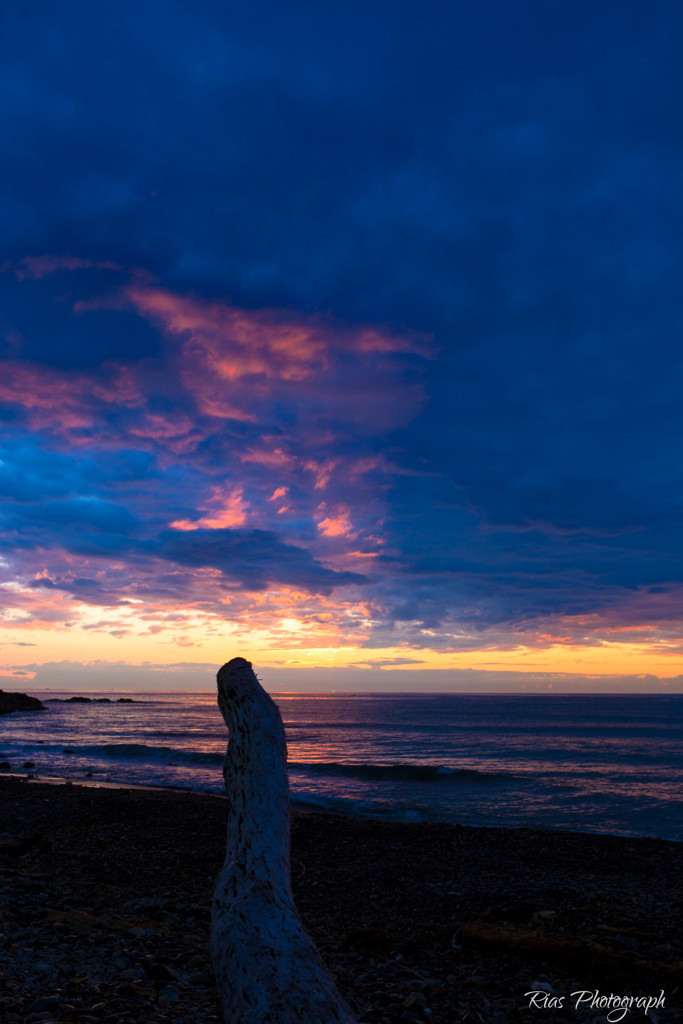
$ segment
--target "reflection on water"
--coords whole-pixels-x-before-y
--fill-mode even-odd
[[[385,816],[479,824],[502,824],[625,832],[683,838],[682,782],[683,696],[598,695],[562,696],[274,694],[287,728],[291,787],[294,798],[328,808]],[[135,694],[136,704],[49,704],[47,713],[5,716],[0,721],[0,754],[20,770],[24,761],[34,761],[38,772],[77,778],[91,772],[93,778],[220,791],[227,732],[212,693]]]

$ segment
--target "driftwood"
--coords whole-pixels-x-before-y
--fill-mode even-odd
[[[261,687],[249,662],[236,657],[218,672],[218,703],[229,731],[229,744],[223,772],[229,805],[226,857],[214,890],[212,917],[211,953],[225,1024],[355,1024],[355,1019],[337,991],[317,949],[303,927],[295,908],[290,883],[290,814],[284,729],[278,708]]]

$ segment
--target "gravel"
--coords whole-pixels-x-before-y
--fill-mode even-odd
[[[379,823],[318,814],[294,814],[292,872],[298,909],[346,999],[364,1024],[529,1024],[592,1024],[601,1018],[597,1009],[575,1009],[569,993],[582,989],[637,995],[665,993],[665,1009],[656,1011],[659,1024],[681,1020],[683,843],[554,832]],[[5,777],[0,779],[0,1020],[5,1024],[214,1024],[217,1020],[215,987],[208,951],[212,885],[224,853],[226,802],[208,795],[52,786]],[[526,993],[534,989],[561,1004],[553,1008],[531,1007]],[[644,1020],[641,1010],[624,1020]]]

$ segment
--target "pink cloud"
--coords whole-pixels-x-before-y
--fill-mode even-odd
[[[322,462],[318,462],[311,460],[305,463],[305,469],[309,470],[315,474],[315,478],[314,489],[324,489],[329,484],[333,474],[339,463],[339,459],[327,459]]]
[[[238,453],[238,457],[242,463],[254,463],[267,468],[277,468],[294,465],[295,460],[292,456],[284,452],[282,448],[266,448],[260,449],[250,448],[246,452]]]
[[[420,335],[413,333],[399,335],[370,328],[360,329],[356,339],[356,349],[361,352],[393,352],[416,353],[428,358],[433,354],[430,339],[427,335]]]
[[[91,260],[74,257],[45,255],[38,257],[24,257],[19,264],[19,268],[15,272],[18,280],[39,279],[61,270],[73,271],[83,269],[91,269],[121,271],[125,269],[121,266],[109,261],[96,262]]]
[[[111,366],[95,374],[80,374],[68,373],[45,367],[8,360],[3,362],[0,380],[0,401],[22,406],[28,413],[32,426],[68,431],[91,427],[97,418],[96,411],[100,405],[113,405],[132,408],[142,401],[142,396],[129,370],[125,367]]]
[[[178,343],[178,373],[204,415],[247,422],[260,421],[263,403],[269,401],[277,385],[278,396],[290,393],[293,401],[305,398],[313,414],[356,419],[361,418],[367,427],[375,417],[397,419],[394,403],[398,392],[402,393],[403,403],[399,420],[405,421],[421,400],[419,389],[396,376],[396,368],[372,366],[372,375],[383,378],[379,389],[369,381],[357,366],[351,373],[348,389],[340,375],[340,356],[355,353],[355,361],[366,362],[368,357],[424,349],[411,338],[367,328],[352,329],[281,310],[242,310],[222,301],[178,295],[138,280],[125,287],[123,297],[140,315],[160,326],[165,335]],[[369,405],[363,402],[361,392],[369,386],[375,400]]]
[[[218,301],[208,301],[176,295],[166,290],[133,284],[126,289],[126,296],[140,314],[161,324],[166,333],[182,337],[185,353],[222,381],[234,381],[246,376],[260,376],[290,380],[299,380],[309,376],[324,363],[329,342],[324,333],[313,323],[278,317],[277,313],[270,311],[247,312]]]
[[[129,427],[130,434],[134,437],[157,442],[164,448],[175,454],[185,454],[195,451],[206,435],[199,429],[189,416],[183,413],[179,413],[162,415],[157,413],[151,413],[145,409],[141,409],[141,415],[138,420]]]

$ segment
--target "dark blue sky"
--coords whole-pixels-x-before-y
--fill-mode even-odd
[[[596,651],[585,671],[641,671],[672,677],[683,672],[681,517],[681,7],[669,2],[297,3],[27,2],[0,14],[3,137],[0,298],[0,468],[5,666],[11,677],[19,644],[35,643],[32,660],[52,661],[86,631],[112,661],[166,661],[179,644],[206,661],[226,629],[290,665],[305,649],[369,651],[366,658],[447,667],[443,657],[497,651],[517,670],[514,652],[553,651],[545,666],[578,668],[572,650]]]

